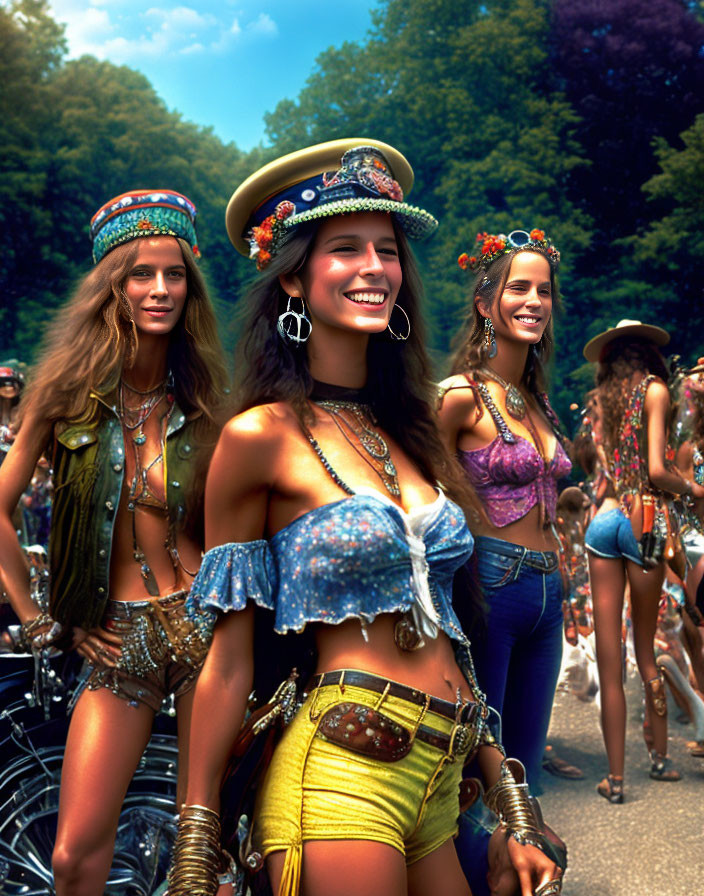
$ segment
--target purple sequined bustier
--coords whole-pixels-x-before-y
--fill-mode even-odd
[[[543,504],[547,521],[553,522],[556,518],[557,480],[569,474],[572,464],[558,439],[552,460],[547,466],[531,442],[514,434],[515,440],[512,444],[504,441],[499,434],[487,447],[466,451],[458,449],[458,456],[493,526],[501,528],[522,518],[537,504]]]

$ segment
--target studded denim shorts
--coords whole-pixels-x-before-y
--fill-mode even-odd
[[[202,632],[185,611],[186,590],[142,601],[109,601],[102,622],[102,627],[122,638],[121,655],[116,667],[105,665],[93,666],[87,680],[87,686],[94,690],[104,686],[134,706],[145,704],[158,713],[164,699],[170,694],[179,697],[191,688],[204,661],[209,645]]]

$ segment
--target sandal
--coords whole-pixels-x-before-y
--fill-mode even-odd
[[[548,772],[558,777],[575,780],[584,779],[584,774],[580,769],[555,755],[553,747],[548,745],[545,748],[542,761],[542,768]]]
[[[693,757],[700,758],[704,757],[704,741],[691,741],[687,743],[687,747],[691,756]]]
[[[649,774],[650,778],[654,780],[669,782],[670,781],[679,781],[682,775],[673,767],[672,760],[668,757],[660,754],[655,750],[650,751],[651,767]]]
[[[624,802],[623,783],[623,777],[613,776],[609,774],[597,786],[597,792],[611,803],[616,804],[620,804]]]

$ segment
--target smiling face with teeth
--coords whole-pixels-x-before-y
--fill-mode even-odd
[[[481,313],[491,317],[495,329],[497,345],[502,341],[538,344],[550,320],[552,309],[551,271],[549,262],[545,256],[536,252],[524,251],[518,253],[513,257],[504,289],[493,308],[478,306]]]
[[[396,238],[390,214],[378,212],[366,212],[334,216],[322,222],[303,270],[299,274],[283,275],[280,283],[289,295],[304,297],[313,326],[311,339],[322,339],[326,330],[349,330],[368,335],[381,332],[386,328],[402,282],[402,274]]]

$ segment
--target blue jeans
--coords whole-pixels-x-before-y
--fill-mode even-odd
[[[502,716],[502,742],[508,755],[520,759],[526,768],[528,782],[533,792],[539,792],[539,776],[562,654],[562,609],[563,587],[555,553],[534,551],[496,538],[480,536],[475,539],[479,578],[489,607],[487,637],[481,641],[474,639],[472,651],[479,683],[486,693],[489,702]]]

